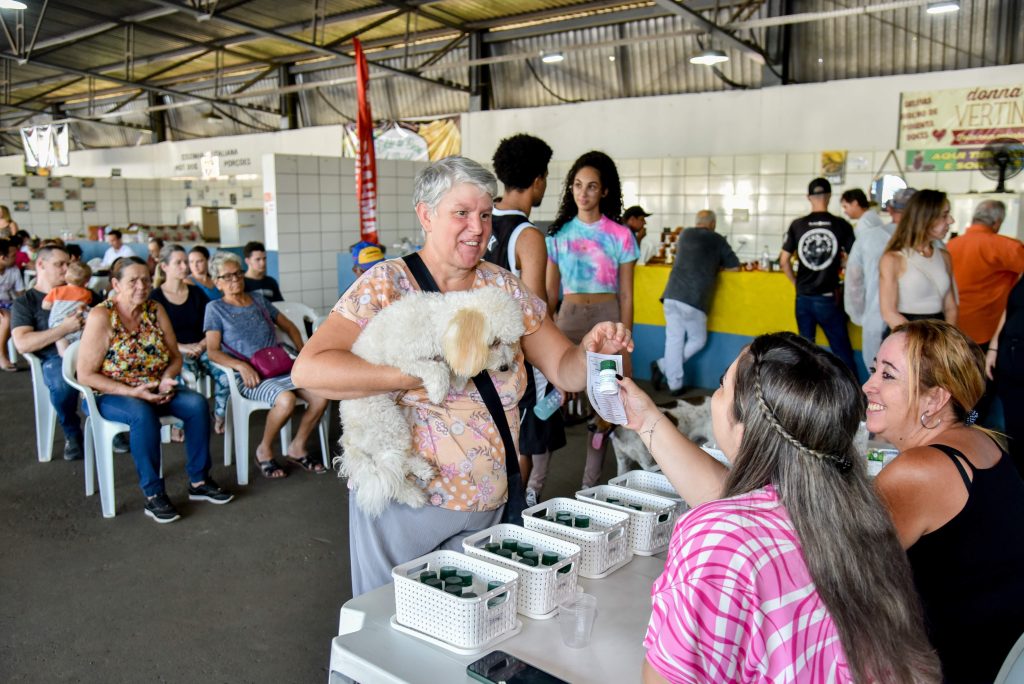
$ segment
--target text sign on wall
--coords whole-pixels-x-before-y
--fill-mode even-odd
[[[982,87],[902,93],[898,144],[901,149],[968,147],[980,147],[998,137],[1024,139],[1024,84],[1006,86]]]
[[[221,150],[209,150],[201,152],[183,152],[179,154],[173,169],[173,174],[177,176],[186,176],[190,175],[208,177],[202,174],[203,168],[203,158],[217,158],[218,164],[217,175],[232,175],[258,173],[262,170],[258,163],[249,153],[233,148]]]
[[[938,148],[940,149],[906,150],[906,170],[943,172],[956,171],[971,171],[980,169],[979,157],[983,148]]]

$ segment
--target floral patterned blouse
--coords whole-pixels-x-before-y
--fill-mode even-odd
[[[488,511],[502,507],[507,497],[506,456],[500,434],[473,383],[469,382],[463,391],[451,390],[442,406],[431,404],[424,389],[389,393],[402,408],[413,432],[413,449],[436,468],[437,476],[429,482],[417,482],[427,491],[430,505],[457,511]],[[401,258],[380,263],[364,273],[342,296],[333,310],[364,328],[374,315],[406,294],[419,290]],[[509,272],[492,264],[482,262],[476,267],[473,288],[498,287],[507,292],[521,305],[525,334],[533,334],[542,324],[546,309],[545,303],[528,291],[521,281]],[[519,420],[518,403],[525,391],[527,382],[522,347],[516,349],[515,359],[506,372],[490,372],[501,400],[514,442],[518,443]]]
[[[143,305],[138,329],[130,332],[124,325],[111,299],[102,304],[110,313],[110,322],[113,333],[101,366],[103,375],[133,387],[159,380],[170,361],[169,350],[158,322],[158,303],[148,299]]]

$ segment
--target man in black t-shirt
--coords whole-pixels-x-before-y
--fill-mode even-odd
[[[49,391],[51,403],[55,410],[66,439],[63,456],[65,460],[77,460],[83,458],[83,432],[77,411],[78,393],[64,381],[62,373],[62,359],[57,350],[55,342],[73,332],[81,330],[88,310],[83,303],[77,315],[70,315],[56,328],[49,328],[49,311],[42,309],[43,299],[52,288],[65,284],[65,276],[70,257],[63,247],[53,245],[40,249],[36,258],[36,281],[34,286],[14,302],[11,311],[12,338],[19,353],[33,353],[40,358],[45,383]]]
[[[528,219],[532,209],[541,204],[547,187],[548,164],[553,150],[543,141],[527,134],[518,134],[501,141],[493,157],[495,173],[504,185],[504,194],[495,205],[492,215],[492,233],[484,259],[507,269],[520,278],[529,290],[544,301],[547,254],[544,236]],[[560,411],[556,411],[546,420],[539,419],[533,411],[538,399],[555,390],[538,370],[527,364],[528,382],[526,391],[519,405],[521,422],[519,439],[520,469],[527,486],[526,499],[529,506],[536,504],[542,490],[551,453],[567,444]]]
[[[812,209],[811,213],[794,221],[788,229],[780,256],[780,263],[783,271],[796,288],[796,317],[800,336],[814,342],[817,328],[820,324],[833,352],[857,375],[841,297],[838,293],[840,271],[853,244],[854,238],[853,230],[848,222],[827,212],[831,194],[831,185],[825,178],[818,178],[809,183],[808,196]],[[794,274],[791,260],[794,253],[799,261],[798,271]]]
[[[257,241],[251,241],[244,246],[244,257],[247,268],[244,278],[245,292],[257,292],[272,302],[284,301],[280,291],[278,283],[274,278],[266,274],[267,264],[267,258],[265,246]]]

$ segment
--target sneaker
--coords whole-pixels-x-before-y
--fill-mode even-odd
[[[662,391],[666,386],[666,379],[664,374],[658,365],[657,361],[652,361],[650,365],[651,377],[651,382],[655,391]]]
[[[113,440],[113,451],[116,453],[128,453],[130,450],[129,439],[127,433],[118,433]]]
[[[165,493],[161,493],[151,498],[147,498],[145,505],[145,514],[161,524],[173,522],[181,517]]]
[[[526,505],[529,508],[537,505],[538,501],[538,493],[533,489],[527,488],[525,497]]]
[[[81,460],[83,457],[83,446],[81,438],[77,439],[68,439],[65,443],[63,456],[64,460],[69,461]]]
[[[189,499],[195,501],[205,501],[216,504],[225,504],[233,500],[233,494],[223,490],[207,475],[203,484],[196,486],[190,484],[188,488]]]

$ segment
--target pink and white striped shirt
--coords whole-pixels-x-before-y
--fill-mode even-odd
[[[793,524],[772,485],[750,493],[701,505],[678,521],[671,540],[664,572],[652,587],[653,611],[644,643],[651,666],[670,682],[742,682],[803,683],[848,682],[853,681],[836,627],[809,574]]]

